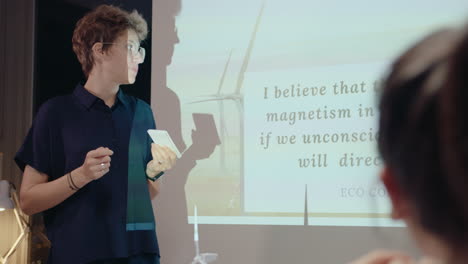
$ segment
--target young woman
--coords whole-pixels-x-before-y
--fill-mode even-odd
[[[466,116],[468,110],[466,100],[468,100],[468,32],[466,28],[440,31],[432,34],[407,51],[396,60],[384,85],[380,105],[380,126],[379,149],[385,163],[381,178],[389,193],[393,207],[392,217],[405,222],[411,235],[425,256],[423,260],[416,261],[401,253],[388,251],[376,251],[352,263],[357,264],[422,263],[443,263],[447,264],[468,263],[468,120]]]
[[[146,51],[139,45],[147,36],[147,23],[136,11],[130,13],[114,6],[102,5],[84,16],[77,24],[73,36],[73,48],[87,78],[85,84],[78,84],[72,94],[51,99],[42,105],[24,142],[15,159],[19,167],[24,171],[20,194],[21,207],[28,215],[43,212],[48,236],[52,244],[48,261],[53,264],[96,263],[159,263],[159,250],[156,235],[151,199],[158,191],[158,177],[166,170],[172,168],[175,162],[175,155],[169,148],[152,144],[146,131],[156,127],[150,106],[138,99],[124,94],[120,89],[120,85],[134,83],[138,70],[138,65],[144,61]]]

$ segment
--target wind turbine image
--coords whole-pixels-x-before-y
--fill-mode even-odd
[[[200,254],[199,246],[198,225],[198,218],[197,207],[195,204],[194,211],[194,234],[195,252],[196,254],[194,258],[191,263],[192,264],[206,264],[212,262],[216,260],[218,255],[217,253],[204,253]]]
[[[224,106],[223,101],[228,100],[234,101],[239,113],[240,145],[240,171],[243,172],[244,144],[244,104],[243,95],[241,91],[244,82],[245,76],[250,60],[251,55],[260,23],[264,8],[264,4],[263,2],[253,30],[240,70],[236,83],[235,90],[233,93],[223,94],[222,89],[226,72],[231,58],[232,50],[231,50],[218,86],[218,91],[215,95],[200,96],[206,98],[191,102],[191,104],[212,101],[218,101],[220,118],[221,140],[221,156],[220,160],[222,169],[225,169],[225,146],[224,146],[226,134],[226,126],[224,112]]]
[[[226,63],[218,86],[218,90],[216,94],[212,95],[202,96],[206,98],[204,99],[190,102],[190,104],[212,101],[218,101],[219,113],[220,130],[221,140],[220,149],[221,153],[220,158],[221,167],[224,171],[226,168],[225,162],[226,150],[224,142],[227,135],[227,130],[224,117],[224,100],[231,99],[227,97],[228,96],[220,93],[222,89],[225,77],[232,54],[232,50],[231,49],[228,59]]]

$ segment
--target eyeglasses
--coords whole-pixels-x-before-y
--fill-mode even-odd
[[[144,61],[145,57],[145,50],[143,47],[130,43],[124,44],[120,43],[102,42],[101,41],[102,44],[115,45],[122,45],[126,47],[128,53],[134,60],[139,56],[140,61],[138,62],[142,63]]]

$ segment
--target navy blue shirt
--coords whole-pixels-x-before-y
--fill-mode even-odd
[[[43,212],[47,234],[52,243],[49,259],[50,264],[66,264],[85,263],[99,259],[120,258],[141,253],[154,253],[160,256],[155,230],[135,231],[126,231],[128,165],[129,141],[136,101],[149,108],[150,106],[137,98],[126,95],[121,91],[118,92],[116,101],[112,109],[105,105],[104,101],[88,92],[82,85],[77,85],[73,94],[53,98],[42,105],[24,142],[14,159],[22,170],[28,165],[49,176],[50,182],[81,166],[88,152],[101,147],[107,147],[113,151],[110,171],[101,178],[86,185],[60,204]],[[146,156],[145,164],[151,160],[150,140],[149,138]],[[155,129],[155,124],[152,114],[149,123],[145,129]]]

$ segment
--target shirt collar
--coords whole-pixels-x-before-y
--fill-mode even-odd
[[[73,93],[81,104],[84,106],[89,110],[94,103],[95,103],[98,98],[92,94],[84,88],[83,84],[79,83],[80,84],[77,84]]]
[[[121,102],[125,107],[129,107],[129,103],[130,103],[127,95],[123,93],[122,89],[119,89],[118,93],[117,94],[117,100]]]
[[[77,98],[79,102],[89,110],[97,100],[101,100],[101,99],[92,94],[86,89],[82,83],[78,83],[73,93]],[[124,106],[128,107],[129,105],[129,100],[125,94],[123,93],[121,89],[119,89],[116,99],[116,106],[118,102],[122,103]]]

